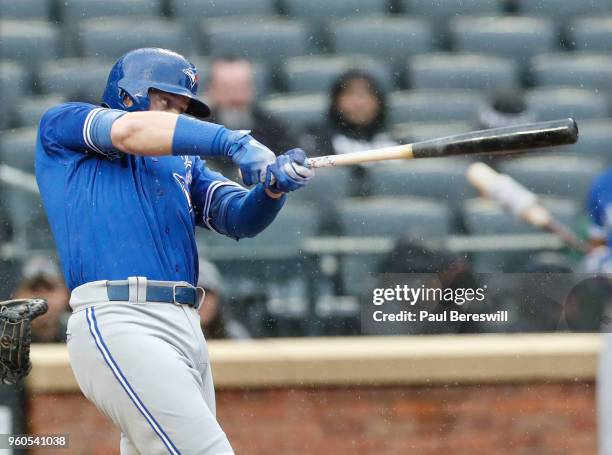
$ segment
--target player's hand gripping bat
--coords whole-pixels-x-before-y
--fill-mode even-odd
[[[551,147],[576,143],[578,136],[578,129],[576,123],[573,119],[564,119],[516,126],[483,130],[409,144],[351,153],[310,158],[307,163],[314,168],[331,167],[387,160],[441,157],[456,155],[487,154],[497,153],[520,152],[536,148]]]
[[[498,173],[486,164],[478,162],[471,165],[468,169],[466,175],[469,182],[479,190],[485,196],[495,201],[518,218],[540,229],[548,231],[558,236],[569,246],[584,253],[588,253],[590,249],[587,243],[578,238],[570,229],[554,218],[548,210],[539,203],[537,196],[508,175]]]

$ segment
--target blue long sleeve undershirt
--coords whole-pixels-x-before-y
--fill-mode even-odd
[[[278,199],[273,199],[266,194],[263,184],[259,184],[248,191],[238,186],[222,186],[215,191],[210,211],[212,227],[218,232],[238,240],[247,237],[254,237],[270,225],[284,205],[287,196],[285,195]]]

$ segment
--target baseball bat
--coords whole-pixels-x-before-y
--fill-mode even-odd
[[[551,147],[576,143],[578,136],[578,128],[574,119],[566,119],[484,130],[461,134],[409,144],[350,153],[309,158],[308,162],[312,168],[332,167],[387,160],[402,159],[413,159],[439,157],[458,155],[487,154],[523,151],[536,148]]]
[[[478,162],[471,165],[466,172],[467,180],[485,196],[500,203],[500,205],[520,219],[537,228],[553,233],[563,240],[567,245],[583,253],[588,253],[591,249],[589,245],[574,234],[571,230],[558,220],[544,207],[539,202],[537,196],[511,177],[505,174],[500,174],[484,163]]]

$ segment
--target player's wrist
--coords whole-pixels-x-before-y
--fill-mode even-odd
[[[224,126],[208,122],[202,121],[186,115],[179,115],[176,124],[173,136],[172,145],[172,154],[180,156],[190,155],[209,156],[219,156],[225,154],[226,149],[225,144],[228,131]]]

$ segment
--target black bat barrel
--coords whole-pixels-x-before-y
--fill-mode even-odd
[[[413,158],[439,157],[455,155],[500,153],[538,148],[561,146],[575,143],[578,139],[578,128],[574,119],[566,119],[483,130],[415,143],[412,146]]]

